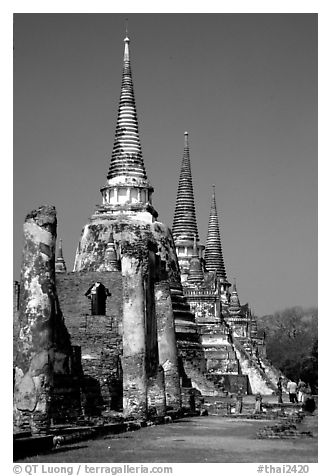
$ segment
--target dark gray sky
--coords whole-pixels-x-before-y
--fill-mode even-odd
[[[250,303],[255,313],[264,314],[293,305],[317,306],[317,14],[15,14],[14,25],[14,278],[19,279],[22,244],[22,226],[26,213],[43,203],[55,204],[58,212],[58,236],[63,239],[64,255],[70,271],[81,230],[101,198],[99,189],[105,182],[112,150],[121,82],[125,17],[129,18],[133,78],[144,159],[148,175],[155,189],[153,203],[159,214],[160,221],[172,225],[185,130],[189,132],[191,158],[200,240],[205,243],[210,208],[211,186],[215,182],[225,264],[229,280],[236,278],[241,301]]]

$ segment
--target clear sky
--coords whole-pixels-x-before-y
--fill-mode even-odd
[[[15,14],[14,30],[14,278],[19,279],[22,244],[22,226],[26,213],[44,203],[54,204],[58,212],[58,236],[63,239],[64,255],[68,268],[72,269],[75,251],[82,228],[101,199],[99,189],[105,182],[113,144],[121,82],[125,19],[128,15],[132,66],[141,141],[147,173],[155,189],[153,203],[162,222],[172,225],[185,132],[189,132],[191,159],[200,241],[205,243],[209,214],[212,184],[216,184],[216,197],[220,221],[224,259],[229,281],[236,277],[241,302],[249,302],[255,312],[262,315],[293,305],[317,306],[317,14]]]

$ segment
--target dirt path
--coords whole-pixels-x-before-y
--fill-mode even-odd
[[[260,440],[256,438],[256,433],[259,428],[273,423],[269,421],[241,420],[209,416],[190,418],[169,424],[144,428],[138,431],[117,435],[107,436],[102,439],[84,442],[61,448],[47,455],[42,455],[25,459],[24,462],[43,462],[47,463],[66,462],[85,463],[89,462],[138,463],[195,463],[228,463],[255,462],[312,463],[317,461],[317,417],[306,417],[303,426],[297,428],[302,431],[311,430],[315,437],[292,440]]]

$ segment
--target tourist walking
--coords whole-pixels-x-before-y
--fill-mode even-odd
[[[306,385],[305,382],[300,379],[299,380],[297,389],[298,393],[298,402],[300,403],[304,403],[306,389]]]
[[[296,382],[290,380],[287,385],[287,389],[289,393],[289,398],[291,403],[298,403],[297,394],[297,386]]]

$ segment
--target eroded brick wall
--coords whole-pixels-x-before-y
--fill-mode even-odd
[[[81,383],[83,409],[88,414],[97,414],[106,409],[120,410],[122,402],[122,386],[121,363],[122,341],[122,281],[120,271],[112,272],[85,272],[62,274],[56,275],[56,281],[59,299],[66,325],[70,333],[73,345],[80,346],[82,367],[84,377]],[[111,293],[106,302],[106,315],[91,315],[91,302],[85,294],[94,282],[101,282]]]

